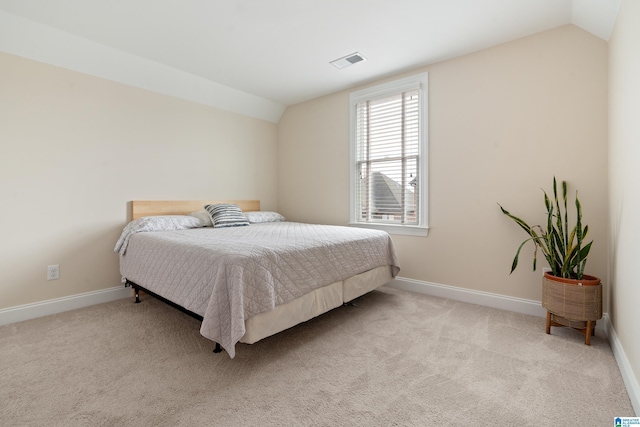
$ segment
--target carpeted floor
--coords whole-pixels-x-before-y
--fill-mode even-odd
[[[553,327],[552,335],[545,335],[543,319],[383,287],[357,300],[355,307],[343,306],[320,317],[252,345],[238,344],[236,358],[212,353],[213,343],[199,335],[199,322],[148,296],[140,305],[127,299],[0,327],[0,426],[325,426],[442,426],[446,425],[507,426],[610,426],[615,416],[634,416],[633,410],[609,344],[600,332],[587,347],[583,336],[575,331]]]

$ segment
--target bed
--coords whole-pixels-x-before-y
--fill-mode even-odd
[[[352,300],[392,280],[400,269],[390,236],[386,232],[358,228],[289,222],[276,213],[260,211],[260,202],[256,200],[198,201],[131,201],[131,221],[125,228],[115,248],[120,257],[120,272],[126,284],[133,287],[137,303],[141,292],[152,295],[201,320],[200,334],[216,343],[216,349],[224,348],[231,357],[235,357],[235,347],[238,342],[250,344],[311,319]],[[237,206],[244,216],[254,219],[243,226],[221,227],[204,226],[203,211],[206,205]],[[197,224],[196,219],[203,221],[202,225]]]

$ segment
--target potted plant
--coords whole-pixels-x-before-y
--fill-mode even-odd
[[[593,241],[584,243],[590,227],[582,224],[582,210],[577,191],[575,197],[576,217],[575,224],[570,227],[567,206],[567,182],[562,180],[562,205],[558,197],[556,177],[553,181],[553,202],[543,189],[547,217],[546,226],[537,225],[529,226],[525,221],[509,212],[499,204],[502,213],[510,218],[523,229],[529,237],[521,243],[512,262],[511,273],[516,269],[522,248],[530,241],[534,246],[533,267],[535,272],[537,264],[537,256],[539,249],[548,263],[550,271],[543,274],[542,304],[547,310],[547,320],[546,331],[549,335],[551,326],[568,326],[578,330],[585,334],[585,344],[590,345],[590,336],[594,333],[595,323],[602,315],[602,287],[599,278],[584,274],[584,270]]]

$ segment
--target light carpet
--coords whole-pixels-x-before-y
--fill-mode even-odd
[[[140,305],[126,299],[0,327],[0,425],[5,426],[430,426],[459,425],[488,426],[611,426],[615,417],[635,415],[608,342],[600,331],[587,347],[580,332],[554,327],[551,335],[544,334],[544,319],[383,287],[356,300],[356,306],[345,306],[252,345],[239,344],[234,360],[224,353],[212,354],[213,343],[199,335],[199,322],[149,296]]]

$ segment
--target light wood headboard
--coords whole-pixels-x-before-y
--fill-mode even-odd
[[[145,216],[170,215],[186,215],[192,212],[203,210],[205,205],[209,204],[224,203],[230,203],[237,204],[243,212],[260,211],[260,200],[224,200],[220,201],[200,200],[168,201],[145,201],[135,200],[131,202],[132,215],[131,218],[133,220]]]

